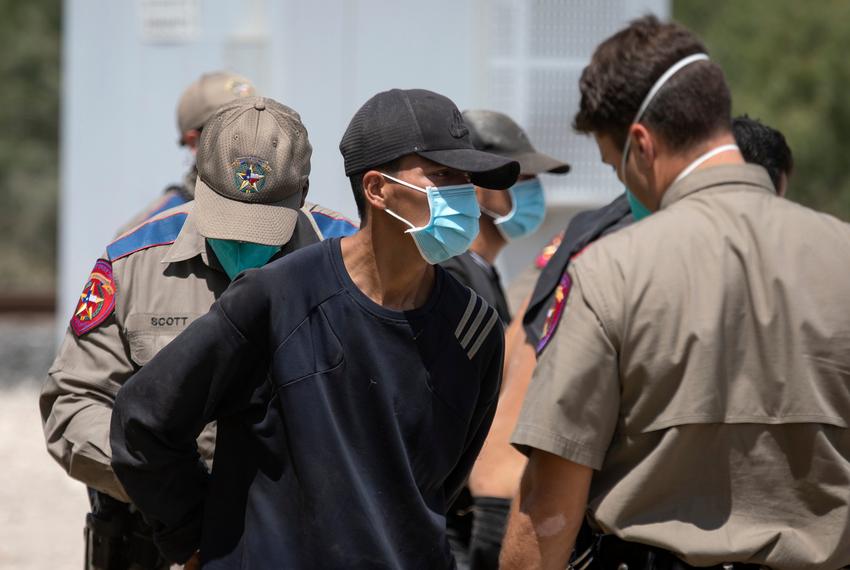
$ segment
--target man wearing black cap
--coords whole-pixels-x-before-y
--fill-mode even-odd
[[[463,484],[490,425],[498,393],[503,354],[503,334],[496,311],[434,264],[465,250],[477,232],[478,209],[472,184],[498,189],[512,186],[520,168],[513,160],[474,150],[460,113],[449,99],[425,90],[392,90],[374,96],[355,114],[340,146],[363,222],[358,234],[304,249],[238,278],[211,310],[166,347],[121,389],[114,408],[111,440],[114,470],[136,505],[155,528],[157,544],[168,559],[184,563],[198,548],[204,567],[281,568],[451,568],[454,564],[445,535],[445,512]],[[219,421],[214,469],[210,476],[199,466],[194,439],[205,422]]]

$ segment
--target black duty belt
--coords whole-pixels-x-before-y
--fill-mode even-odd
[[[585,543],[577,546],[575,556],[568,567],[572,570],[758,570],[766,570],[762,566],[755,564],[737,563],[735,562],[706,567],[699,567],[692,566],[683,561],[667,550],[643,544],[625,541],[613,535],[598,535],[592,540],[592,544]]]

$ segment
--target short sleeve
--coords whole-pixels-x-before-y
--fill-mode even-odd
[[[620,401],[620,387],[616,351],[594,311],[582,291],[583,284],[572,266],[569,270],[573,284],[559,326],[546,350],[542,353],[525,399],[519,420],[511,441],[522,452],[528,454],[533,447],[595,469],[600,469],[618,421]]]

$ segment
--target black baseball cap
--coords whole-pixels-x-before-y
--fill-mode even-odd
[[[347,176],[363,172],[409,154],[416,154],[434,162],[469,174],[471,182],[477,186],[493,189],[507,189],[516,182],[520,169],[519,163],[513,159],[475,149],[470,139],[469,130],[455,104],[445,96],[427,90],[417,89],[406,90],[392,89],[373,96],[356,112],[344,134],[340,146]]]
[[[519,161],[522,175],[537,175],[543,173],[563,174],[569,172],[571,166],[565,162],[538,151],[532,145],[525,131],[509,116],[499,112],[487,110],[467,110],[463,112],[464,121],[470,130],[471,141],[475,148],[504,156]]]

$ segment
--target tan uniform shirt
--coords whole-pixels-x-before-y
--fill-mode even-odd
[[[229,285],[229,279],[218,266],[212,267],[207,257],[204,238],[198,233],[192,214],[193,201],[155,216],[139,228],[185,213],[189,214],[173,243],[150,246],[112,260],[115,295],[115,308],[111,315],[96,327],[79,336],[69,329],[50,370],[40,400],[40,405],[48,451],[72,477],[124,501],[130,501],[110,468],[109,428],[113,402],[120,387],[134,373],[197,318],[206,313],[212,304]],[[306,213],[314,209],[326,214],[335,212],[307,204],[303,209],[291,241],[283,249],[284,253],[319,241],[322,237],[312,216]],[[199,439],[199,447],[204,458],[211,459],[214,440],[213,425],[208,427]]]
[[[522,449],[539,448],[595,469],[589,507],[598,526],[627,540],[668,548],[695,566],[744,561],[782,569],[834,569],[850,563],[850,227],[836,219],[775,196],[767,173],[758,166],[735,165],[701,169],[673,185],[665,195],[659,212],[590,246],[571,266],[572,287],[557,334],[541,357],[512,441]]]

